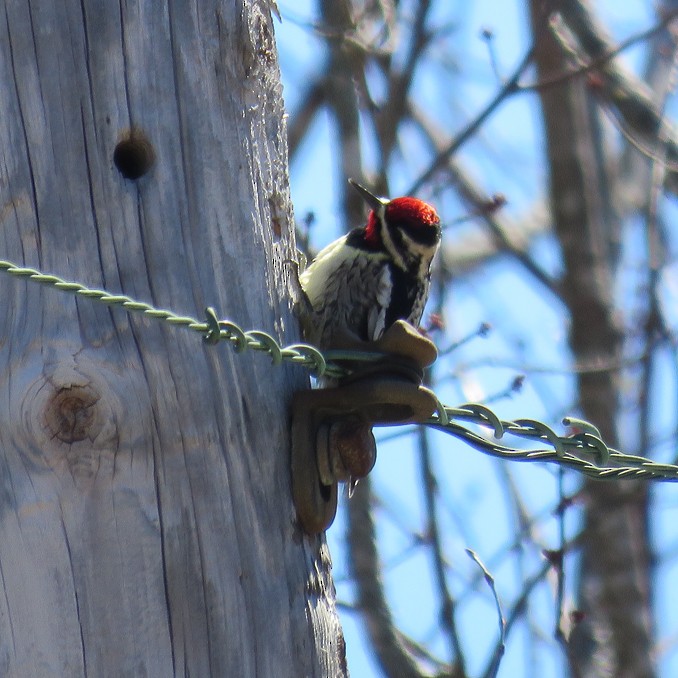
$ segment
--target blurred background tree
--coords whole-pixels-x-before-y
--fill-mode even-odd
[[[442,353],[430,377],[444,403],[483,402],[505,419],[534,417],[561,431],[564,414],[591,420],[611,447],[666,463],[676,463],[676,441],[678,238],[673,228],[677,153],[673,122],[678,1],[628,3],[530,0],[520,3],[425,0],[317,0],[313,2],[282,2],[278,39],[288,112],[292,186],[301,246],[311,253],[365,219],[362,201],[345,180],[353,176],[383,195],[414,194],[435,204],[446,226],[425,325]],[[590,480],[543,465],[510,463],[491,459],[440,433],[415,429],[378,432],[379,458],[374,472],[343,505],[329,536],[347,641],[349,665],[355,675],[417,676],[421,675],[494,676],[501,652],[493,592],[477,563],[463,553],[470,548],[491,572],[507,623],[506,650],[497,670],[499,676],[607,676],[639,678],[678,675],[677,615],[670,599],[676,569],[675,486],[641,481]]]

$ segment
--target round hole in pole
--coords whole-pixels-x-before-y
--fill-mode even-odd
[[[132,180],[138,179],[149,171],[155,162],[155,152],[151,143],[143,132],[137,129],[133,129],[126,132],[116,146],[113,155],[114,164],[124,178]]]

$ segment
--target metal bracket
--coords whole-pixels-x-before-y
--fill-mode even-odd
[[[376,462],[376,446],[372,432],[373,425],[392,425],[423,422],[436,410],[437,400],[433,392],[421,385],[424,369],[436,359],[435,345],[404,321],[398,321],[380,340],[369,344],[370,350],[385,352],[384,359],[359,368],[333,388],[300,391],[294,394],[292,404],[292,491],[299,521],[305,532],[312,535],[326,530],[334,520],[337,507],[338,481],[352,482],[367,475]]]

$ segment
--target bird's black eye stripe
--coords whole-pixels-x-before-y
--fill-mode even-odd
[[[432,246],[439,242],[441,235],[441,231],[440,226],[436,226],[430,225],[424,226],[407,221],[400,221],[393,224],[395,232],[404,232],[414,241],[423,245]]]

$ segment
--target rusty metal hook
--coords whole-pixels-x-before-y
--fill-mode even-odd
[[[316,534],[327,529],[334,519],[337,507],[338,481],[352,481],[367,475],[376,462],[376,445],[372,432],[373,425],[394,425],[423,422],[430,418],[438,404],[436,396],[422,384],[423,370],[436,359],[435,345],[402,320],[398,321],[380,340],[370,345],[370,349],[385,353],[382,360],[359,366],[347,377],[339,381],[337,387],[301,391],[294,394],[292,404],[292,491],[299,521],[306,534]]]

